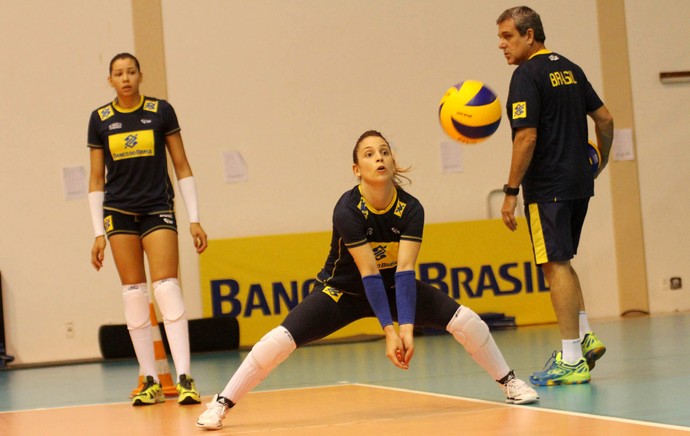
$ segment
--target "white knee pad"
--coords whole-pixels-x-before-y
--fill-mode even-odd
[[[453,335],[456,340],[463,345],[470,354],[474,354],[478,350],[482,349],[491,338],[490,332],[486,323],[472,310],[464,306],[460,306],[447,326],[446,330]]]
[[[128,330],[133,330],[145,328],[151,326],[150,313],[150,302],[147,283],[124,285],[122,291],[124,306],[124,312]]]
[[[157,304],[163,318],[164,323],[174,322],[182,319],[186,319],[186,314],[183,300],[178,280],[175,278],[168,278],[153,283],[154,293]]]
[[[275,328],[262,337],[260,341],[254,345],[249,355],[256,361],[262,372],[267,373],[271,371],[281,363],[296,349],[296,345],[289,331],[283,327],[281,326]]]

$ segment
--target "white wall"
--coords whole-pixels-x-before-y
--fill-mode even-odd
[[[635,123],[635,138],[639,168],[642,211],[650,306],[651,312],[666,312],[690,309],[690,240],[686,231],[690,209],[690,149],[688,142],[690,135],[690,83],[676,84],[662,84],[659,79],[659,72],[690,70],[690,48],[685,33],[690,15],[690,2],[683,0],[661,0],[653,2],[642,2],[627,0],[626,5],[626,19],[628,31],[632,86]],[[668,279],[675,276],[684,278],[683,290],[669,290]]]
[[[211,239],[328,230],[334,201],[355,182],[351,174],[351,150],[358,135],[369,127],[381,130],[393,144],[401,164],[413,166],[411,191],[424,202],[428,223],[485,219],[488,193],[504,184],[510,159],[510,133],[506,119],[492,138],[480,145],[464,147],[464,174],[441,173],[439,143],[446,140],[436,118],[439,99],[448,87],[464,79],[483,79],[504,101],[513,67],[507,66],[497,46],[495,18],[513,2],[501,1],[486,3],[455,0],[408,1],[402,0],[363,1],[275,0],[242,1],[202,0],[194,2],[163,0],[163,16],[169,99],[177,110],[190,162],[197,178],[203,224]],[[113,96],[106,82],[108,63],[114,53],[134,50],[130,2],[72,1],[55,3],[4,0],[0,22],[0,43],[5,59],[0,110],[0,199],[0,259],[8,350],[21,364],[99,357],[97,331],[100,324],[124,323],[119,282],[109,251],[104,272],[95,273],[88,262],[92,235],[86,199],[64,201],[60,173],[64,166],[88,166],[86,131],[89,112]],[[608,174],[599,179],[576,264],[587,298],[592,317],[618,316]],[[595,0],[581,1],[576,11],[567,0],[531,2],[546,23],[547,46],[579,63],[602,95]],[[184,211],[180,208],[181,278],[190,318],[201,317],[198,260],[187,234]],[[239,150],[248,164],[249,182],[237,184],[223,183],[222,151]],[[661,36],[658,29],[641,22],[628,30],[652,41]],[[671,262],[672,254],[648,255],[649,271]],[[647,159],[660,165],[679,164],[649,152]],[[75,323],[75,338],[65,338],[66,322]],[[681,33],[684,22],[678,17],[676,27]],[[686,126],[677,125],[678,137]]]

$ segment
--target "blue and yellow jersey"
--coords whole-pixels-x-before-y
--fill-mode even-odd
[[[130,109],[122,108],[114,101],[93,111],[90,118],[88,130],[88,147],[103,148],[106,174],[104,208],[129,213],[149,213],[173,210],[174,190],[168,175],[165,137],[180,130],[174,109],[167,101],[142,96],[140,104]]]
[[[531,163],[522,182],[525,203],[556,201],[591,197],[593,193],[593,177],[587,154],[588,134],[587,114],[601,107],[603,104],[580,67],[561,55],[547,50],[541,50],[515,69],[512,77],[506,107],[514,137],[516,129],[524,127],[537,128],[537,143]]]
[[[365,295],[360,273],[348,249],[367,244],[371,246],[386,287],[391,289],[394,285],[394,275],[397,267],[398,249],[400,240],[422,241],[424,222],[424,211],[420,202],[414,197],[400,188],[396,188],[396,194],[390,204],[383,210],[377,210],[368,204],[362,195],[358,185],[341,196],[334,209],[332,238],[330,251],[324,267],[317,276],[317,280],[327,285],[347,293]]]

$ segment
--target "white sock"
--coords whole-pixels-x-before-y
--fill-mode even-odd
[[[478,364],[496,381],[500,380],[508,374],[510,369],[495,342],[485,322],[474,312],[466,306],[460,306],[446,327],[447,331],[452,334],[456,341],[463,345],[474,361]]]
[[[268,375],[267,371],[262,370],[250,352],[232,377],[220,395],[236,403],[245,395],[255,387]]]
[[[254,388],[295,350],[296,345],[290,333],[282,325],[268,332],[252,349],[230,380],[220,395],[236,403],[246,394]]]
[[[576,364],[579,360],[583,358],[581,347],[581,344],[579,338],[571,339],[562,340],[562,359],[565,363],[572,364]]]
[[[190,359],[191,361],[189,340],[188,323],[184,303],[179,285],[179,281],[175,278],[168,278],[152,283],[156,300],[163,319],[167,338],[178,379],[181,374],[185,374],[190,377]]]
[[[190,363],[191,359],[190,352],[188,325],[188,319],[181,319],[176,321],[164,323],[165,331],[178,379],[181,374],[185,374],[189,377],[191,376]]]
[[[156,362],[152,338],[151,326],[130,330],[129,333],[138,362],[140,366],[140,372],[144,377],[151,375],[157,382],[158,376],[156,366]]]
[[[589,324],[587,315],[585,311],[580,311],[579,314],[579,332],[580,340],[581,342],[584,338],[585,334],[588,333],[592,332],[592,330]]]
[[[471,354],[472,359],[484,369],[492,378],[494,380],[498,381],[507,375],[510,371],[510,367],[509,367],[492,337],[490,337],[487,342],[482,348],[474,350]]]
[[[132,343],[140,368],[140,375],[147,376],[151,376],[158,380],[155,355],[152,339],[152,326],[150,316],[150,301],[147,283],[123,285],[122,290],[125,317],[129,333]]]

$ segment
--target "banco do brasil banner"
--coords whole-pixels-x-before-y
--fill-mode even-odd
[[[425,226],[423,242],[417,265],[416,278],[441,289],[461,304],[469,306],[476,312],[498,312],[515,317],[517,325],[548,323],[557,321],[550,303],[550,296],[542,274],[534,263],[526,221],[518,217],[518,231],[511,232],[498,220],[429,224]],[[240,347],[250,347],[269,330],[280,324],[286,314],[308,294],[318,271],[322,268],[329,250],[331,232],[325,232],[264,236],[210,241],[208,248],[200,258],[200,268],[203,316],[236,316],[240,326]],[[366,334],[382,334],[381,329],[376,318],[359,321],[332,335],[330,339]]]

